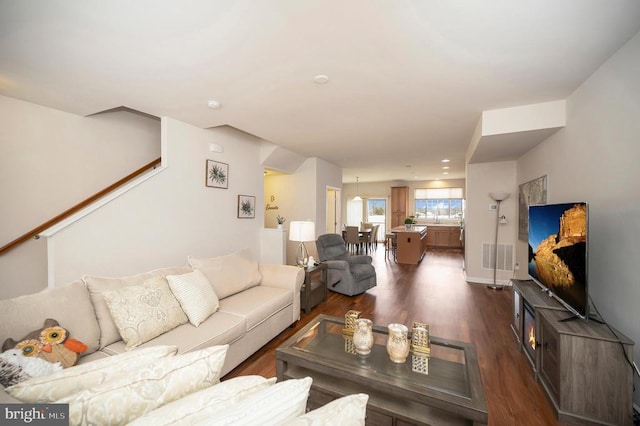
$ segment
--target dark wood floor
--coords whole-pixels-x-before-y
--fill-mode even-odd
[[[462,253],[454,251],[428,251],[420,266],[400,265],[385,259],[384,248],[381,244],[373,254],[378,280],[378,286],[359,296],[347,297],[330,291],[328,301],[317,306],[307,316],[302,312],[300,321],[293,327],[286,330],[250,358],[227,375],[224,379],[241,375],[256,374],[268,377],[275,377],[275,349],[285,340],[320,313],[342,317],[347,310],[353,309],[363,312],[362,316],[371,319],[375,324],[384,325],[394,322],[399,322],[409,326],[415,321],[428,322],[431,335],[473,343],[477,351],[489,415],[489,425],[558,425],[554,413],[539,384],[535,381],[532,370],[525,357],[518,349],[510,326],[512,311],[512,291],[493,291],[482,285],[466,283],[464,279]]]

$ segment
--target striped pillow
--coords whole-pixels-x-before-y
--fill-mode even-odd
[[[173,293],[180,303],[182,309],[187,316],[190,323],[197,327],[202,322],[215,312],[219,307],[219,300],[210,283],[204,274],[198,270],[189,273],[180,275],[167,275],[166,278]]]

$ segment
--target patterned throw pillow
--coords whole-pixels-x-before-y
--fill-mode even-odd
[[[157,360],[147,366],[81,392],[64,397],[55,403],[69,403],[69,424],[74,425],[86,424],[105,425],[126,424],[143,415],[161,406],[218,383],[228,345],[222,345]]]
[[[342,397],[330,402],[323,406],[309,412],[285,424],[285,426],[330,426],[334,425],[353,426],[361,426],[365,425],[366,407],[369,397],[367,394],[355,394]]]
[[[277,378],[267,379],[261,376],[251,375],[236,377],[222,382],[213,386],[186,396],[178,400],[162,406],[155,410],[131,422],[128,426],[160,426],[181,424],[190,425],[198,419],[215,419],[217,413],[257,392],[274,384]]]
[[[21,367],[11,363],[3,359],[0,359],[0,385],[7,387],[17,384],[29,379],[31,377],[23,371]]]
[[[158,359],[172,356],[177,353],[177,346],[158,345],[147,348],[142,348],[78,365],[44,377],[35,377],[10,387],[5,390],[11,396],[25,403],[50,403],[70,395],[93,387],[138,370],[151,364]]]
[[[171,291],[168,282],[164,277],[158,276],[150,279],[140,285],[129,286],[103,293],[105,301],[122,339],[126,344],[126,349],[130,350],[188,321],[187,317],[181,308],[180,304]]]
[[[291,379],[280,382],[259,391],[217,413],[212,417],[205,412],[202,417],[190,419],[192,425],[205,425],[227,426],[244,425],[279,426],[305,413],[307,401],[312,381],[310,377],[299,379]]]

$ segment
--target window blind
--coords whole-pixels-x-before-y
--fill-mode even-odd
[[[423,189],[415,189],[415,199],[463,199],[463,188],[425,188]]]

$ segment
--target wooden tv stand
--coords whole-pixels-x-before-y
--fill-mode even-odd
[[[524,327],[524,303],[534,308],[536,349],[532,362],[534,374],[541,384],[555,411],[559,421],[571,425],[600,424],[632,424],[633,368],[624,357],[632,361],[634,342],[614,329],[617,336],[604,324],[579,319],[562,321],[573,315],[563,308],[558,301],[550,297],[533,281],[512,280],[513,288],[514,312],[512,328],[517,338],[521,352],[525,351],[523,335]]]

